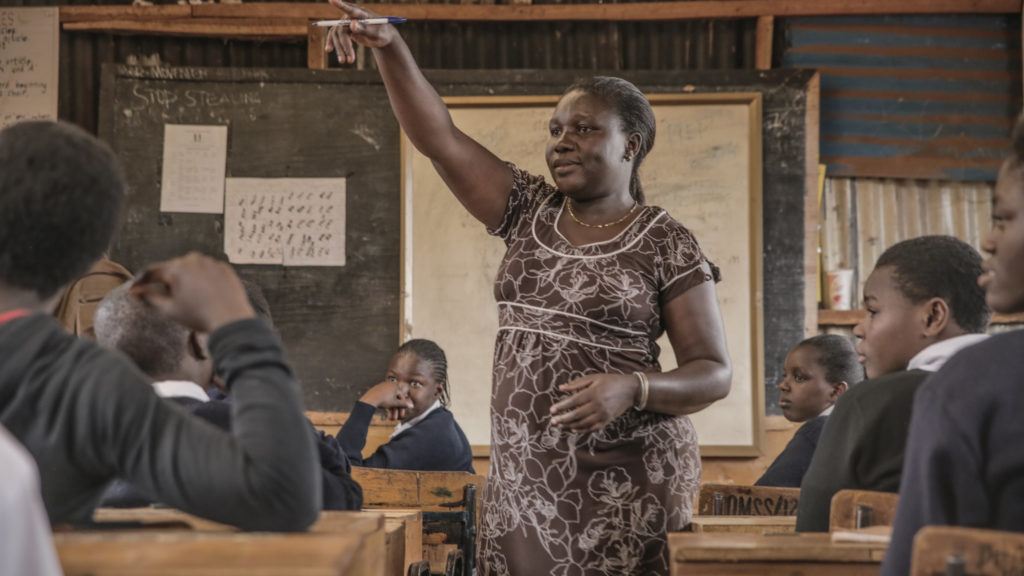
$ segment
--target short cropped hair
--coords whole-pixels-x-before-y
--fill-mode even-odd
[[[120,351],[129,357],[141,371],[153,378],[158,378],[178,370],[183,361],[189,333],[185,327],[170,319],[129,292],[130,281],[108,293],[101,302],[95,314],[94,327],[97,342],[102,346]]]
[[[845,382],[851,387],[864,379],[864,370],[858,360],[858,356],[850,340],[840,335],[824,334],[806,339],[798,344],[796,348],[808,348],[816,352],[818,363],[825,369],[825,381],[834,384]]]
[[[125,185],[119,164],[109,147],[81,129],[69,124],[47,121],[22,121],[0,131],[0,283],[13,287],[32,291],[41,298],[49,298],[64,286],[84,273],[108,248],[119,220]]]
[[[914,238],[897,243],[885,251],[876,262],[876,269],[888,266],[894,269],[893,277],[900,292],[911,302],[919,303],[931,298],[940,298],[947,303],[956,322],[961,328],[970,333],[984,332],[990,320],[991,312],[986,303],[984,290],[978,285],[977,280],[982,273],[982,257],[974,248],[957,238],[950,236],[933,235]]]

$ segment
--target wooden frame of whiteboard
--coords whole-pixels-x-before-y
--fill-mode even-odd
[[[748,106],[749,173],[749,247],[751,255],[762,255],[762,179],[763,165],[762,142],[762,94],[755,92],[693,94],[661,93],[646,94],[653,107],[669,104],[710,105],[735,104]],[[751,287],[750,299],[751,379],[750,410],[752,439],[749,444],[701,446],[701,457],[759,457],[763,445],[764,385],[760,381],[764,376],[763,301],[763,258],[751,258],[749,264]],[[402,268],[401,273],[402,301],[399,332],[401,342],[410,337],[413,311],[412,260],[412,222],[413,172],[411,159],[414,152],[410,141],[403,131],[401,137],[401,226],[402,230],[401,251]],[[449,107],[468,108],[511,108],[532,107],[543,104],[553,108],[561,96],[556,95],[519,95],[513,96],[449,96],[442,99]],[[474,457],[487,457],[490,453],[489,445],[472,445]]]

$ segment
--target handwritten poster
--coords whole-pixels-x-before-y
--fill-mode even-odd
[[[183,125],[165,124],[160,211],[167,212],[222,213],[224,208],[224,188],[227,148],[228,126],[206,125]]]
[[[345,266],[345,208],[346,182],[344,178],[283,178],[269,179],[247,178],[227,178],[225,189],[225,252],[232,263],[247,264],[275,264],[289,266]]]
[[[59,22],[58,9],[54,7],[41,8],[0,8],[0,128],[21,120],[36,119],[56,119],[58,108],[58,90]]]

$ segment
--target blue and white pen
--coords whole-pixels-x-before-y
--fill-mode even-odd
[[[404,23],[407,19],[403,17],[388,16],[382,17],[358,19],[349,19],[333,20],[317,21],[313,23],[314,26],[321,27],[347,26],[354,22],[367,25],[398,24]]]

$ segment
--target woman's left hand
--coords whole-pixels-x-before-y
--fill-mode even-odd
[[[571,393],[569,397],[558,402],[551,407],[552,418],[550,424],[581,432],[593,432],[599,430],[632,407],[639,383],[637,377],[631,374],[595,374],[582,377],[560,386],[559,391]]]

